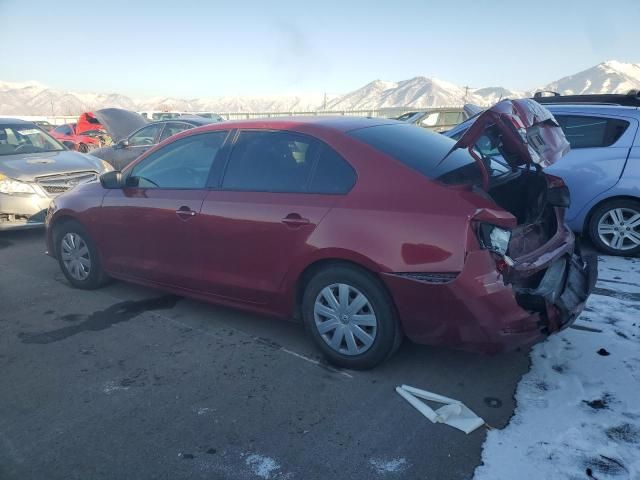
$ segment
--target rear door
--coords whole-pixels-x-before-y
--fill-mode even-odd
[[[112,272],[135,277],[161,284],[191,289],[198,289],[199,283],[200,261],[197,254],[201,239],[198,234],[201,222],[200,210],[207,193],[206,187],[213,162],[227,136],[227,131],[214,131],[188,136],[177,140],[156,151],[134,166],[127,176],[127,187],[120,190],[112,190],[105,196],[100,214],[101,234],[100,243],[107,269]]]
[[[217,189],[209,192],[203,203],[202,212],[203,237],[207,239],[206,249],[202,254],[203,277],[209,292],[220,296],[257,304],[265,304],[272,301],[291,265],[314,248],[308,241],[317,226],[335,202],[354,185],[355,173],[348,163],[325,144],[309,136],[283,131],[239,131]]]
[[[567,213],[567,221],[573,220],[580,212],[582,208],[597,196],[613,187],[621,177],[638,127],[634,119],[597,115],[586,115],[570,112],[553,112],[571,146],[571,150],[559,161],[545,169],[546,172],[559,176],[565,181],[571,192],[571,205]]]

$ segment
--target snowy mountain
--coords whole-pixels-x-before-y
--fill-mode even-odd
[[[551,83],[543,89],[547,90],[557,91],[568,94],[624,93],[632,89],[640,89],[640,64],[636,63],[624,63],[612,60],[597,65],[593,67],[570,76],[565,77]]]
[[[625,93],[631,89],[640,89],[640,64],[627,63],[611,60],[530,91],[515,91],[501,86],[472,89],[438,79],[420,76],[397,82],[377,80],[347,94],[328,98],[326,110],[352,110],[403,107],[419,108],[460,105],[467,103],[490,105],[504,98],[516,98],[530,95],[536,90],[554,90],[565,94],[578,93]],[[139,111],[160,110],[229,112],[283,112],[310,111],[322,109],[324,101],[324,94],[213,97],[186,99],[163,97],[137,99],[114,93],[105,94],[68,92],[52,89],[37,82],[13,83],[0,81],[0,115],[75,115],[83,112],[110,106]]]

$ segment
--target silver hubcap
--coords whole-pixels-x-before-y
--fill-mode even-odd
[[[616,208],[605,213],[600,219],[598,223],[598,234],[601,241],[606,245],[613,249],[623,251],[632,249],[640,245],[640,213],[633,209],[625,208]]]
[[[83,238],[76,233],[66,233],[61,241],[61,254],[63,263],[68,273],[76,280],[84,280],[89,276],[91,267],[91,261],[88,247]]]
[[[342,354],[352,356],[364,353],[373,345],[377,332],[377,320],[371,304],[364,294],[354,287],[349,285],[340,283],[330,285],[321,290],[316,299],[314,307],[314,318],[316,327],[322,338],[333,350]]]

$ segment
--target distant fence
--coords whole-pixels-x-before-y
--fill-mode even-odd
[[[236,120],[260,118],[268,118],[288,116],[352,116],[389,118],[396,117],[408,112],[415,111],[423,111],[427,110],[431,112],[443,111],[453,108],[461,108],[463,105],[450,105],[452,106],[432,108],[426,107],[421,108],[417,107],[401,107],[370,109],[348,110],[318,110],[298,111],[292,110],[288,111],[254,112],[214,112],[229,120]],[[30,121],[45,120],[54,125],[59,125],[76,122],[78,117],[77,115],[16,116],[15,117]]]

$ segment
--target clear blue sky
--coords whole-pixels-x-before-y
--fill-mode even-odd
[[[499,85],[519,89],[533,88],[609,59],[640,63],[640,0],[607,2],[586,0],[525,1],[331,0],[240,0],[236,1],[202,0],[141,1],[133,0],[0,0],[0,81],[36,80],[52,87],[80,91],[116,92],[135,96],[166,95],[183,97],[304,92],[346,93],[375,79],[400,80],[419,75],[434,76],[462,85],[478,87]]]

